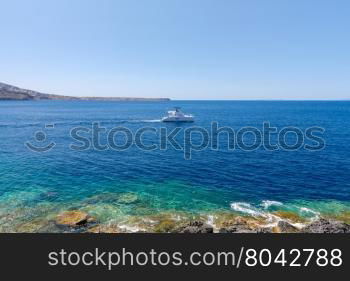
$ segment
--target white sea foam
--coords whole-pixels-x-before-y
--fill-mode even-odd
[[[268,200],[263,200],[261,204],[259,204],[263,207],[265,208],[263,209],[267,209],[272,206],[281,206],[284,204],[278,201]]]
[[[295,223],[289,222],[290,224],[299,229],[301,229],[305,227],[307,225],[304,223]]]
[[[173,215],[172,218],[173,219],[176,221],[181,221],[183,218],[179,215]]]
[[[131,232],[146,231],[145,229],[137,227],[137,226],[126,225],[124,224],[125,225],[121,224],[123,225],[118,225],[119,228],[127,232]]]
[[[231,204],[231,208],[236,211],[250,215],[254,217],[261,217],[265,218],[266,223],[262,224],[261,223],[261,227],[272,227],[277,226],[278,222],[282,220],[281,218],[271,213],[261,210],[258,209],[251,205],[251,204],[243,202],[234,202],[232,203]],[[281,203],[276,201],[275,201],[277,203]]]
[[[315,220],[319,219],[320,215],[320,213],[311,209],[305,207],[301,207],[298,209],[302,212],[309,213],[314,215],[311,219],[311,221],[315,221]]]
[[[208,217],[206,223],[209,225],[214,226],[214,216],[212,215],[208,215]]]
[[[319,216],[320,214],[320,213],[311,209],[304,207],[300,207],[302,208],[299,208],[301,212],[306,212]]]
[[[145,223],[152,224],[156,224],[158,221],[150,219],[151,218],[144,218],[141,220]]]
[[[246,202],[232,202],[230,206],[235,211],[243,213],[255,217],[261,217],[265,218],[265,222],[259,225],[262,227],[272,227],[277,226],[279,221],[286,221],[298,229],[302,229],[307,224],[301,223],[296,223],[291,221],[287,219],[284,219],[276,215],[265,210],[272,206],[272,205],[279,206],[283,205],[283,203],[276,201],[265,200],[259,205],[265,208],[262,210],[259,209]],[[302,212],[309,213],[314,215],[310,220],[314,220],[319,219],[320,213],[311,209],[305,207],[301,207],[298,209]]]
[[[254,216],[263,216],[266,215],[262,212],[258,210],[252,206],[251,205],[251,204],[243,202],[234,202],[230,205],[232,209],[239,212],[248,214]]]

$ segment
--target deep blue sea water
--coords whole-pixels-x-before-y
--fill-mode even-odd
[[[39,101],[1,101],[0,109],[0,231],[21,231],[21,225],[55,217],[61,211],[73,209],[83,210],[96,217],[103,222],[115,221],[126,224],[136,218],[161,214],[184,214],[206,216],[212,219],[220,212],[257,215],[269,213],[278,210],[285,210],[295,212],[302,216],[311,217],[323,214],[350,212],[350,101],[187,101],[155,102],[95,102],[71,101],[67,102]],[[91,129],[92,123],[97,122],[108,131],[114,127],[122,126],[134,132],[143,127],[155,128],[157,133],[145,132],[143,139],[145,145],[159,144],[159,130],[165,127],[169,132],[179,126],[181,130],[176,139],[183,144],[186,140],[183,133],[186,128],[197,126],[208,129],[215,120],[221,127],[226,126],[238,131],[241,127],[252,126],[262,130],[263,122],[268,122],[279,130],[287,126],[294,126],[304,130],[313,126],[324,127],[324,133],[318,133],[325,141],[324,150],[312,151],[303,148],[292,151],[282,150],[268,151],[262,147],[252,151],[245,151],[239,148],[227,150],[227,137],[223,134],[219,136],[219,150],[204,149],[200,151],[192,151],[191,159],[184,159],[184,151],[172,148],[144,151],[134,145],[125,151],[88,149],[81,151],[71,150],[70,144],[82,145],[70,137],[70,130],[78,126]],[[172,106],[181,106],[183,110],[196,116],[196,122],[185,124],[167,124],[158,121]],[[57,145],[47,152],[33,152],[24,144],[28,141],[41,148],[54,141]],[[46,140],[38,141],[35,134],[40,131],[46,134]],[[107,133],[100,133],[101,146],[107,143]],[[194,132],[193,143],[198,145],[202,137]],[[295,139],[291,133],[286,140],[291,145]],[[123,141],[122,135],[117,135],[116,141],[120,146]],[[247,133],[245,140],[249,143],[255,139]],[[91,132],[84,132],[82,136],[91,138]],[[272,142],[277,143],[277,138],[273,135]],[[313,144],[306,138],[305,143]],[[53,124],[54,128],[44,127]]]

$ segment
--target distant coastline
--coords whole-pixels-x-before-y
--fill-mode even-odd
[[[76,101],[74,100],[83,101],[170,101],[170,98],[146,98],[142,97],[138,98],[130,97],[77,97],[61,95],[49,94],[21,88],[0,82],[0,100],[27,101],[34,100],[32,101],[41,100],[66,101]]]

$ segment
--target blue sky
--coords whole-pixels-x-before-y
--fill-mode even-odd
[[[0,1],[1,16],[0,21],[0,81],[18,86],[51,93],[80,96],[114,96],[169,97],[176,99],[350,99],[350,1],[344,0],[215,0],[143,0],[135,1],[91,0],[21,1]]]

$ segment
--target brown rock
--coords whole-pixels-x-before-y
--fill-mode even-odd
[[[16,228],[16,232],[25,233],[33,233],[37,232],[42,228],[48,225],[50,223],[46,220],[42,219],[34,219],[34,220],[26,222],[17,226]]]
[[[69,226],[80,226],[85,224],[92,219],[87,215],[87,213],[80,211],[76,210],[74,211],[67,211],[62,213],[57,216],[56,221],[57,224]]]
[[[350,224],[350,211],[346,211],[336,214],[331,214],[324,217],[327,219],[334,220],[348,224]]]
[[[305,222],[305,219],[299,216],[299,215],[292,212],[284,211],[275,211],[277,212],[273,212],[273,214],[281,218],[281,219],[288,220],[294,223],[301,222]]]
[[[166,232],[164,233],[170,232],[174,229],[176,228],[176,222],[172,220],[164,220],[155,226],[154,231],[157,232],[162,232],[160,233]]]
[[[117,226],[113,225],[99,225],[92,227],[87,230],[88,233],[120,233],[122,232]]]

